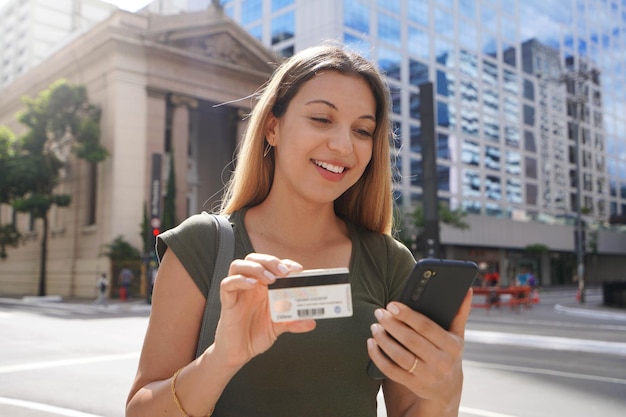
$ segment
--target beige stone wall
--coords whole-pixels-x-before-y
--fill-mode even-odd
[[[271,71],[272,54],[230,21],[225,21],[217,14],[202,12],[194,17],[193,29],[179,16],[168,18],[135,15],[120,11],[51,56],[44,62],[4,89],[0,95],[0,121],[20,134],[24,130],[15,119],[15,113],[22,108],[20,96],[33,96],[61,77],[87,86],[90,101],[102,108],[101,141],[111,155],[98,166],[96,223],[87,226],[89,173],[86,162],[73,159],[58,190],[72,195],[72,204],[66,208],[54,208],[50,214],[50,233],[48,242],[47,293],[70,297],[90,298],[95,296],[95,280],[102,273],[111,274],[109,260],[102,255],[104,246],[120,235],[141,251],[140,225],[143,218],[143,207],[150,195],[151,156],[155,152],[164,153],[165,99],[171,94],[218,103],[239,99],[253,93],[267,78]],[[18,215],[18,227],[26,236],[19,248],[9,250],[9,259],[0,262],[0,295],[36,295],[38,289],[41,221],[36,221],[33,232],[28,232],[28,215]],[[173,125],[177,183],[177,215],[182,221],[187,215],[187,197],[191,188],[188,180],[189,106],[184,104],[175,108]],[[0,207],[0,222],[5,223],[11,220],[11,209]],[[175,42],[160,34],[159,27],[163,28]],[[213,47],[215,37],[220,37],[219,48]],[[248,101],[235,104],[248,110]],[[227,138],[233,147],[237,137]],[[205,183],[217,180],[205,177]]]

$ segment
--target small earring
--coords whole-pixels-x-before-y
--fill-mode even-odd
[[[264,150],[263,155],[264,158],[267,157],[267,156],[272,148],[272,146],[268,141],[267,143]]]

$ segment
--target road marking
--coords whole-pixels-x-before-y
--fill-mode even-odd
[[[535,348],[555,350],[562,350],[595,353],[610,354],[622,356],[626,356],[626,343],[618,342],[601,341],[537,335],[507,333],[488,331],[466,330],[465,335],[465,340],[469,342],[480,343],[530,347]]]
[[[0,366],[0,374],[33,370],[57,367],[68,366],[91,363],[131,359],[139,358],[139,353],[127,353],[125,354],[105,355],[92,357],[68,359],[52,361],[47,361],[23,364],[14,365]]]
[[[103,417],[98,415],[86,413],[74,410],[34,402],[1,397],[0,398],[0,404],[40,411],[66,417]]]
[[[478,409],[467,407],[462,406],[458,409],[462,413],[471,414],[476,416],[485,417],[518,417],[513,415],[507,414],[498,413],[485,410]]]
[[[463,360],[463,365],[480,368],[485,368],[508,371],[520,372],[534,374],[538,374],[562,377],[585,380],[600,382],[605,382],[626,385],[626,380],[617,378],[591,375],[567,372],[534,368],[509,365],[487,363],[483,362],[469,361]]]
[[[557,311],[576,316],[583,317],[600,318],[609,320],[626,321],[626,313],[605,311],[589,310],[574,308],[567,307],[557,304],[554,307],[556,311]]]

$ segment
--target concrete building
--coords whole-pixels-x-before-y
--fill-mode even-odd
[[[224,167],[230,163],[244,125],[243,118],[253,104],[249,98],[267,79],[277,58],[269,50],[219,11],[212,9],[201,12],[168,16],[135,14],[118,11],[58,50],[38,66],[19,77],[3,89],[0,99],[0,122],[19,134],[24,128],[15,119],[16,112],[22,108],[21,96],[34,96],[60,77],[87,87],[90,101],[102,108],[102,142],[111,156],[100,164],[96,173],[91,173],[84,161],[71,157],[58,191],[72,195],[72,204],[66,208],[54,208],[50,216],[47,293],[78,297],[95,297],[95,282],[102,272],[110,272],[109,260],[102,255],[104,246],[120,236],[137,248],[143,247],[140,232],[144,207],[149,204],[153,154],[161,155],[164,185],[171,159],[175,159],[178,219],[210,207],[216,202],[228,174]],[[14,214],[9,206],[0,208],[0,223],[5,224],[14,219],[26,239],[18,248],[10,249],[8,259],[0,261],[0,294],[37,294],[41,229],[40,221],[32,223],[26,214]],[[95,213],[90,213],[89,190],[94,184],[97,192]],[[156,197],[161,199],[165,189],[162,185]]]
[[[0,32],[2,36],[0,43],[0,89],[10,83],[16,78],[41,62],[55,50],[74,35],[89,28],[109,16],[117,7],[109,3],[97,0],[57,0],[53,1],[45,0],[11,0],[0,8]]]

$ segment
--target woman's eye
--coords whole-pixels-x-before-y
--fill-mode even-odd
[[[369,130],[363,129],[355,129],[356,133],[362,136],[367,137],[372,137],[373,135]]]
[[[311,119],[314,121],[321,123],[326,123],[324,124],[330,123],[330,120],[326,118],[322,117],[312,117]]]

